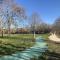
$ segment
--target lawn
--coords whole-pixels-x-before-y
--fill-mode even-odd
[[[50,41],[48,38],[49,34],[41,34],[45,39],[45,40],[48,45],[48,50],[45,55],[45,59],[48,60],[60,60],[60,44],[55,42]],[[44,60],[44,59],[43,58],[43,60]]]
[[[17,51],[20,51],[25,50],[25,49],[30,47],[34,45],[35,41],[34,43],[35,40],[33,38],[33,34],[10,34],[10,36],[9,36],[6,34],[5,33],[3,39],[0,34],[0,55],[3,54],[4,55],[5,54],[9,54],[13,53]],[[48,34],[36,34],[36,38],[38,36],[43,36],[46,40],[48,35]],[[10,51],[10,52],[9,53],[9,51]]]
[[[30,47],[34,45],[34,41],[35,41],[33,38],[33,34],[12,34],[9,36],[8,37],[6,33],[3,38],[0,36],[0,55],[11,54],[17,52],[15,51],[20,51],[25,50],[25,49]],[[41,36],[45,39],[45,43],[46,41],[48,45],[48,51],[46,55],[48,56],[53,55],[51,56],[55,56],[55,54],[59,54],[60,52],[60,44],[57,44],[53,42],[48,39],[49,34],[36,34],[36,37]]]
[[[35,40],[33,38],[33,34],[10,34],[10,36],[9,36],[6,34],[5,33],[3,39],[0,34],[0,54],[4,54],[2,55],[6,54],[10,54],[17,51],[21,51],[34,45],[35,41],[34,43]],[[38,36],[42,36],[47,39],[47,35],[49,34],[36,34],[36,38]],[[9,53],[9,51],[10,51],[10,52]]]
[[[41,34],[42,37],[45,38],[46,43],[47,41],[48,46],[48,50],[51,52],[60,53],[60,44],[58,43],[53,42],[48,39],[49,34]]]
[[[8,37],[6,33],[3,38],[0,36],[0,54],[4,54],[2,55],[6,54],[10,54],[13,53],[17,51],[21,51],[34,45],[33,39],[33,35],[31,34],[12,34],[9,36]],[[9,53],[9,51],[10,51],[10,52]]]

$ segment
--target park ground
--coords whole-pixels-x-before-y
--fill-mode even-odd
[[[9,55],[16,52],[17,51],[21,51],[34,45],[34,43],[33,34],[10,34],[10,36],[9,36],[6,34],[5,33],[3,39],[0,35],[0,55],[2,55],[9,54]],[[50,55],[53,56],[51,55],[55,56],[59,55],[60,57],[59,53],[60,55],[60,44],[58,44],[49,40],[48,38],[49,34],[36,34],[36,37],[41,36],[44,38],[46,43],[47,43],[48,47],[48,52],[46,53],[46,57],[47,55],[50,56]]]

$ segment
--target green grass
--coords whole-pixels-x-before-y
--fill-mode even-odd
[[[48,39],[49,34],[36,34],[36,37],[41,36],[46,40]]]
[[[17,51],[21,51],[34,45],[33,39],[33,35],[31,34],[32,35],[28,34],[13,34],[12,36],[12,34],[9,36],[8,37],[6,33],[3,38],[0,36],[0,54],[10,54]],[[9,51],[10,51],[10,52],[9,53]]]
[[[16,51],[21,51],[34,45],[34,43],[33,34],[10,34],[10,36],[9,36],[6,34],[5,33],[3,39],[0,34],[0,54],[8,54],[12,53]],[[36,38],[38,36],[43,36],[46,40],[48,35],[48,34],[36,34]],[[9,51],[10,51],[10,52],[9,53]]]
[[[5,33],[3,39],[0,35],[0,55],[9,54],[15,53],[17,51],[21,51],[34,45],[34,42],[31,41],[34,41],[33,36],[33,34],[12,34],[9,36],[6,34]],[[60,44],[56,44],[56,43],[49,40],[48,38],[49,34],[36,34],[36,37],[41,36],[45,39],[45,41],[48,45],[48,51],[50,52],[47,52],[47,56],[50,54],[52,54],[52,56],[56,54],[57,52],[57,54],[60,53]]]
[[[45,37],[45,42],[47,42],[48,46],[48,50],[51,52],[60,53],[60,44],[53,42],[48,39],[49,34],[40,34],[44,39]]]
[[[48,51],[46,53],[44,58],[45,58],[45,60],[55,60],[55,59],[53,59],[51,57],[54,57],[60,60],[60,44],[59,43],[53,42],[48,39],[49,34],[41,34],[41,36],[43,36],[45,38],[45,41],[48,44]],[[50,57],[50,58],[49,57]],[[44,59],[43,60],[44,60]]]

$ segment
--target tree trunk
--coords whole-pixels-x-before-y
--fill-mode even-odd
[[[2,30],[2,39],[3,37],[3,28]]]
[[[35,30],[33,34],[34,36],[34,40],[35,38]]]
[[[10,24],[8,27],[8,36],[10,36]]]

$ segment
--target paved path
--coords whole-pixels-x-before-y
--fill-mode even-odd
[[[54,33],[53,35],[53,32],[49,37],[48,36],[49,40],[59,43],[60,43],[60,38]]]
[[[31,58],[34,58],[39,59],[37,58],[43,54],[41,53],[44,53],[47,49],[47,44],[43,41],[45,40],[41,38],[43,37],[37,37],[36,40],[36,42],[34,46],[30,47],[31,48],[24,50],[26,51],[18,52],[17,53],[10,55],[12,56],[8,55],[10,56],[4,56],[0,57],[0,60],[31,60]]]

